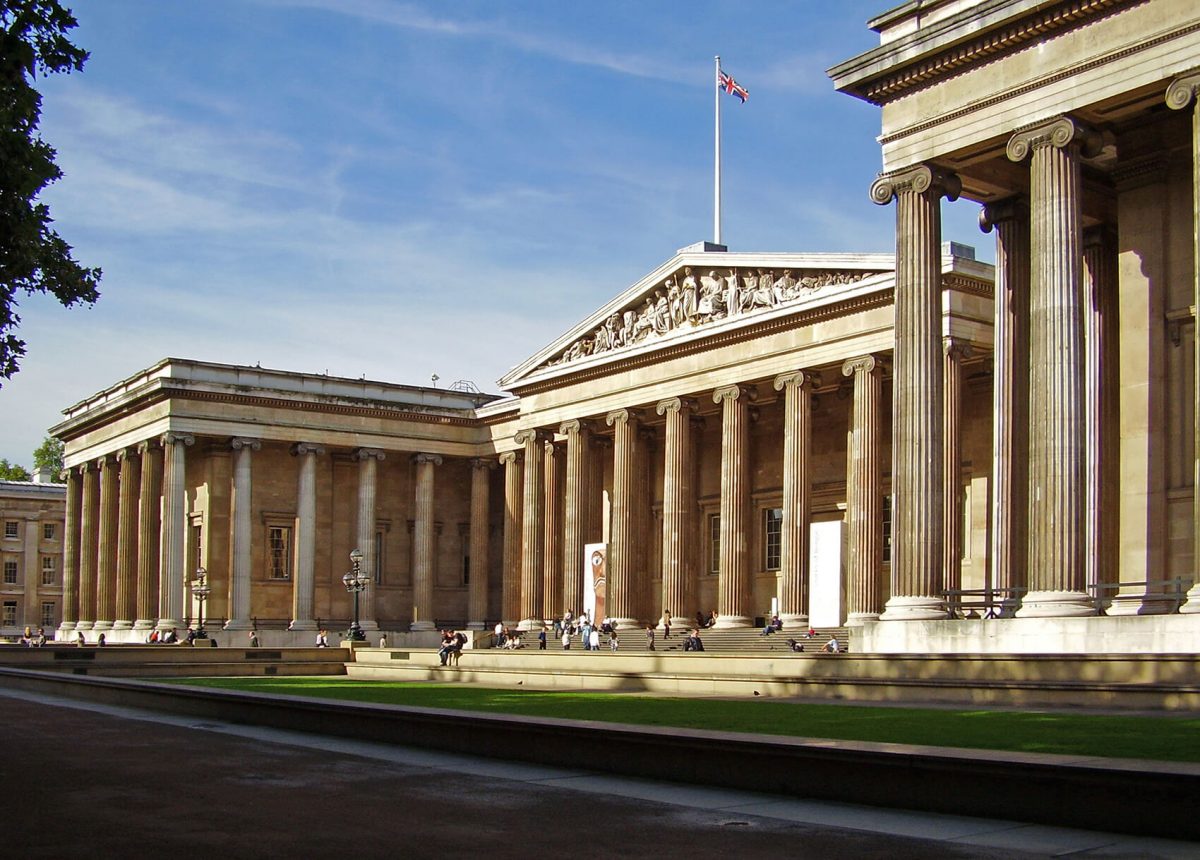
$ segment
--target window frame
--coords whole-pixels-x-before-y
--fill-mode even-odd
[[[782,528],[784,516],[783,507],[771,507],[762,508],[762,555],[763,571],[780,571],[782,566]],[[774,564],[772,564],[772,550],[774,557]]]

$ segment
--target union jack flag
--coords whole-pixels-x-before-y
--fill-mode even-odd
[[[719,88],[730,94],[739,98],[743,104],[747,101],[749,94],[748,90],[737,82],[729,75],[722,71],[719,71]]]

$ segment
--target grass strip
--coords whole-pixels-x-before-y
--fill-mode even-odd
[[[342,678],[256,677],[252,678],[195,678],[179,682],[203,687],[340,700],[506,714],[828,739],[901,743],[992,750],[1188,762],[1200,762],[1200,719],[1189,716],[1104,715],[1023,711],[961,710],[812,703],[770,699],[728,700],[637,696],[607,693],[518,690],[412,682],[359,681]]]

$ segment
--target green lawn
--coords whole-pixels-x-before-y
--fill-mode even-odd
[[[618,694],[532,691],[412,682],[375,682],[333,678],[255,678],[192,678],[184,683],[207,687],[267,693],[484,712],[820,738],[905,743],[996,750],[1200,762],[1200,718],[1189,716],[1121,716],[1003,711],[906,708],[804,703],[769,699],[725,700],[634,696]]]

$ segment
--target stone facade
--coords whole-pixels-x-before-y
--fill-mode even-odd
[[[43,475],[30,482],[0,481],[0,614],[0,640],[14,640],[22,635],[25,627],[44,628],[50,638],[62,619],[64,599],[64,561],[73,550],[72,538],[65,528],[68,512],[67,488]]]

